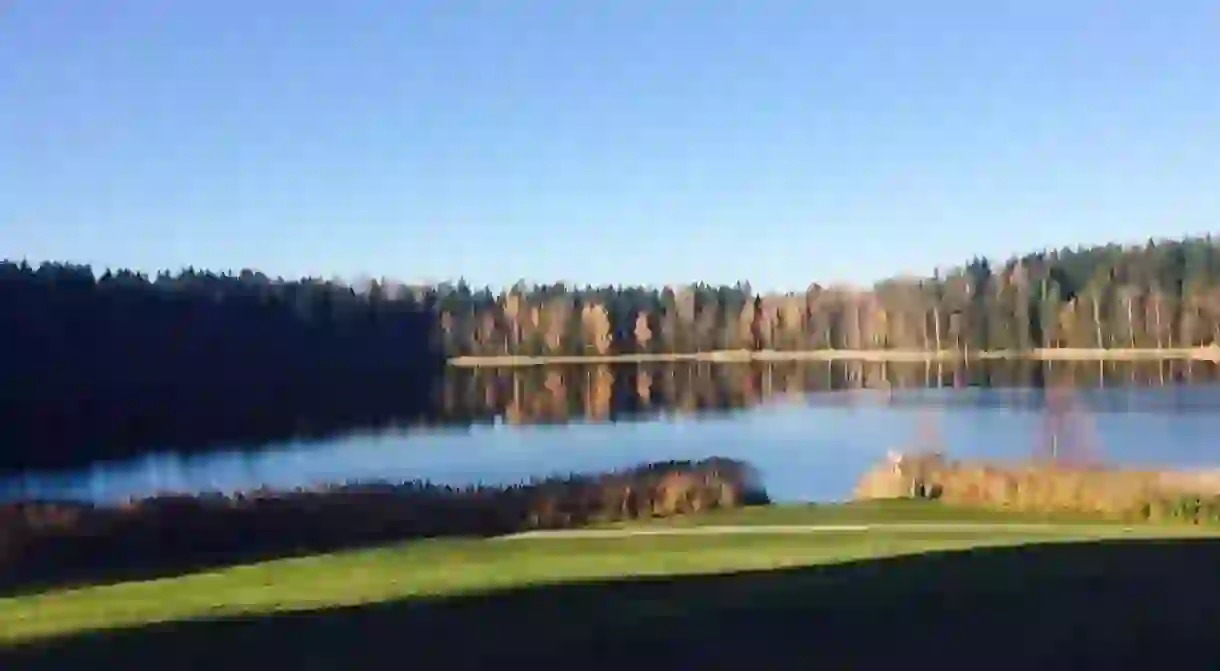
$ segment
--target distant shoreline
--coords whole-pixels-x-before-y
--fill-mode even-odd
[[[1191,348],[1144,348],[1136,349],[1064,348],[1041,348],[1028,351],[998,351],[966,352],[954,350],[928,351],[916,350],[823,350],[786,351],[768,350],[722,350],[692,353],[541,356],[466,356],[450,358],[449,366],[461,368],[502,367],[521,367],[551,365],[701,362],[722,363],[820,361],[919,362],[974,360],[1081,361],[1191,360],[1220,361],[1220,346]]]

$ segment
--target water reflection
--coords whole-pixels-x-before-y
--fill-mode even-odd
[[[443,381],[441,410],[450,421],[488,421],[496,417],[509,424],[563,423],[576,420],[605,421],[676,412],[701,412],[750,407],[786,396],[811,395],[822,403],[942,404],[983,402],[1039,408],[1043,402],[1039,388],[1065,386],[1083,390],[1103,390],[1134,387],[1160,387],[1215,382],[1220,374],[1216,363],[1195,361],[1095,362],[1024,362],[998,361],[961,364],[938,362],[902,363],[887,362],[831,361],[758,364],[712,364],[561,366],[507,369],[453,370]],[[1100,411],[1135,411],[1150,402],[1174,404],[1174,411],[1208,408],[1195,397],[1159,395],[1154,399],[1136,392],[1095,394],[1084,392]],[[1004,388],[1010,393],[981,395],[961,391],[972,388]],[[844,391],[883,392],[853,394]]]
[[[578,366],[450,372],[441,390],[440,413],[426,424],[402,423],[320,442],[288,437],[267,450],[240,449],[181,457],[170,450],[123,462],[96,463],[85,469],[59,473],[31,473],[0,480],[0,500],[32,497],[112,500],[164,491],[232,491],[265,486],[287,488],[325,483],[424,478],[452,484],[513,482],[550,474],[614,469],[645,461],[723,456],[748,460],[758,466],[769,490],[779,500],[826,500],[846,497],[859,474],[893,449],[938,445],[956,455],[1007,458],[1066,456],[1078,460],[1154,466],[1206,466],[1220,461],[1211,441],[1220,425],[1212,411],[1220,409],[1216,364],[1182,361],[1127,363],[1106,362],[1033,364],[1005,362],[965,365],[864,362],[633,366]],[[1071,408],[1047,413],[1049,389],[1072,388]]]

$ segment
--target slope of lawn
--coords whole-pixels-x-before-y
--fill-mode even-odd
[[[905,554],[989,546],[1089,539],[1207,535],[1193,528],[1146,525],[1131,528],[1100,522],[1076,522],[1040,529],[1003,526],[1030,520],[1030,516],[952,510],[933,503],[895,502],[884,504],[780,507],[709,514],[690,518],[689,524],[704,519],[723,524],[847,524],[924,521],[995,522],[994,528],[963,531],[914,530],[838,531],[813,534],[771,534],[656,537],[645,536],[602,539],[439,540],[415,542],[384,548],[261,563],[174,578],[49,592],[0,600],[0,645],[7,646],[94,630],[129,628],[170,621],[222,617],[264,617],[275,613],[332,609],[381,602],[421,600],[567,582],[642,576],[675,576],[830,564]],[[679,602],[658,605],[662,610],[686,608]]]

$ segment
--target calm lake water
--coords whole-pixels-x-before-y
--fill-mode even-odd
[[[836,500],[848,497],[859,476],[891,450],[935,446],[954,456],[1025,459],[1054,443],[1060,451],[1125,466],[1188,467],[1220,466],[1220,386],[1215,365],[1199,363],[1004,365],[952,369],[924,364],[826,364],[625,366],[573,367],[516,371],[454,371],[439,392],[442,410],[434,426],[354,427],[350,434],[323,442],[284,441],[254,449],[248,446],[184,457],[169,449],[131,461],[100,463],[74,472],[31,473],[0,479],[0,500],[43,498],[112,501],[159,492],[235,491],[263,486],[282,488],[351,481],[428,479],[453,484],[514,482],[551,474],[615,469],[646,461],[721,456],[746,459],[758,467],[770,492],[777,500]],[[1066,398],[1075,410],[1064,414],[1047,411],[1048,398]]]

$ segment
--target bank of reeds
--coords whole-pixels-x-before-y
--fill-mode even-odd
[[[366,483],[296,491],[253,491],[230,495],[161,495],[114,506],[56,502],[26,502],[0,507],[0,587],[10,590],[19,585],[167,573],[258,558],[291,555],[406,539],[447,536],[490,536],[531,529],[572,527],[597,522],[679,514],[767,501],[755,471],[743,462],[713,457],[708,460],[659,462],[610,473],[546,478],[518,485],[454,487],[419,481],[396,484]]]
[[[1036,512],[1076,512],[1135,520],[1174,520],[1193,523],[1220,522],[1220,473],[1140,470],[1094,467],[1076,467],[1048,462],[1008,463],[951,460],[938,452],[907,455],[893,455],[883,464],[866,474],[854,493],[857,499],[907,497],[936,498],[947,503]]]

